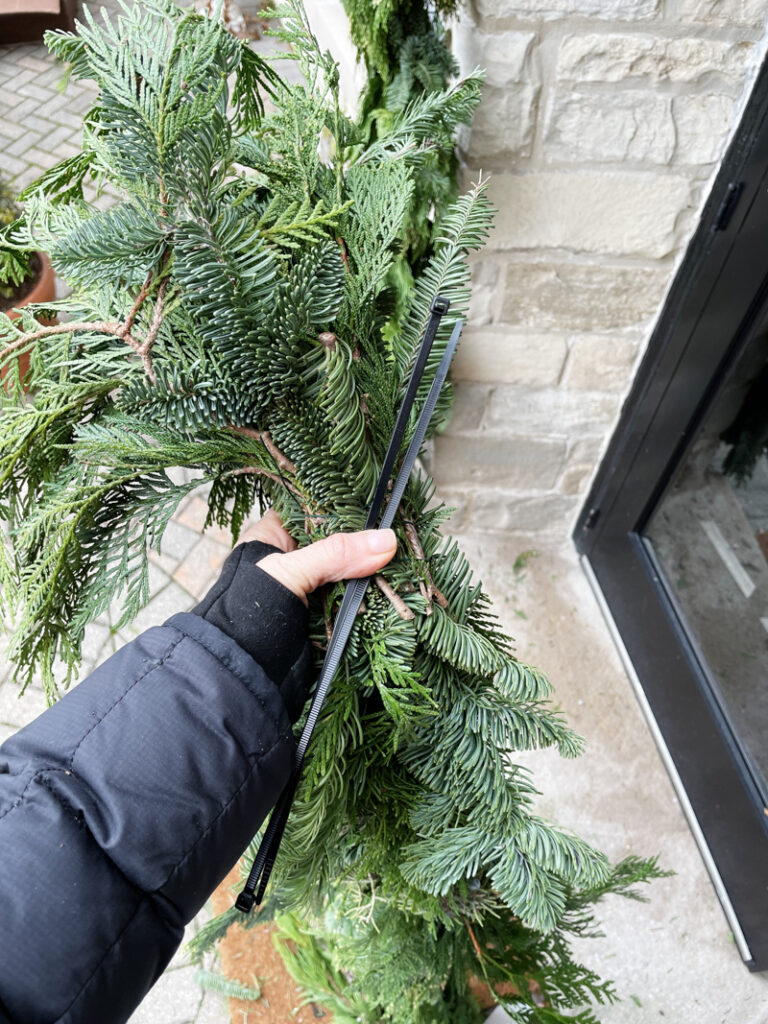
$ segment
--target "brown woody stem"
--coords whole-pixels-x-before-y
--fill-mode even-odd
[[[414,524],[409,520],[403,520],[406,537],[410,548],[415,558],[423,563],[423,569],[428,584],[427,593],[428,614],[431,614],[431,600],[433,596],[443,608],[447,608],[448,600],[436,586],[431,576],[423,548]]]
[[[375,580],[376,584],[395,609],[400,617],[409,622],[415,618],[415,614],[405,603],[402,599],[381,575],[376,575]]]
[[[328,598],[327,589],[324,585],[322,588],[322,599],[324,622],[327,639],[330,641],[333,631],[328,606]]]
[[[149,290],[153,275],[153,271],[150,269],[137,297],[122,328],[123,334],[129,334],[132,328],[138,310],[146,298]]]
[[[485,958],[480,947],[471,925],[469,921],[466,921],[468,932],[477,956],[481,964],[484,964]]]
[[[304,498],[304,495],[293,485],[276,474],[262,468],[253,466],[242,467],[228,471],[225,475],[229,476],[252,475],[257,475],[266,477],[276,483],[285,485],[290,490],[300,498]]]
[[[74,333],[78,331],[92,331],[100,333],[107,333],[121,338],[120,329],[122,325],[100,321],[94,322],[75,321],[64,324],[56,324],[39,328],[38,330],[23,334],[15,341],[6,346],[0,354],[0,360],[4,359],[7,355],[31,342],[47,336],[65,333]],[[138,342],[129,334],[124,340],[138,348]]]
[[[153,316],[148,335],[143,342],[139,342],[131,332],[138,310],[147,297],[153,277],[154,272],[150,269],[124,323],[101,321],[76,321],[42,327],[35,331],[23,334],[0,352],[0,362],[11,353],[38,339],[52,335],[90,331],[112,335],[124,341],[140,357],[145,372],[153,385],[156,381],[150,353],[159,331],[168,279],[163,280],[159,288]],[[167,263],[170,254],[166,251],[161,270]]]
[[[142,361],[146,373],[153,385],[156,381],[151,355],[152,348],[157,338],[162,320],[165,296],[168,284],[167,277],[160,284],[152,318],[147,336],[137,351]]]
[[[297,469],[294,463],[286,456],[285,456],[275,444],[269,432],[265,430],[260,432],[260,439],[275,460],[280,469],[285,470],[296,476]]]
[[[264,445],[272,456],[279,468],[287,471],[294,475],[297,475],[297,468],[293,462],[281,452],[274,442],[268,431],[259,431],[251,427],[228,424],[227,427],[231,432],[259,441]]]

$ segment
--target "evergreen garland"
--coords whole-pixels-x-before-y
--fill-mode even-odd
[[[255,502],[270,501],[301,546],[334,531],[360,529],[431,299],[440,290],[460,316],[468,301],[467,253],[482,246],[492,215],[482,182],[443,212],[406,302],[392,286],[392,270],[405,259],[413,194],[434,144],[470,118],[479,96],[480,75],[412,99],[375,138],[339,111],[336,64],[317,48],[300,7],[281,8],[282,28],[303,73],[302,85],[291,85],[216,22],[162,0],[147,0],[97,24],[87,11],[77,34],[49,33],[46,41],[77,77],[96,79],[101,97],[86,117],[83,150],[27,188],[25,214],[4,233],[6,248],[45,248],[75,289],[67,300],[26,310],[17,322],[0,315],[0,364],[9,370],[0,419],[0,512],[8,531],[0,556],[0,593],[15,622],[11,654],[22,685],[41,672],[51,700],[77,671],[84,627],[119,597],[127,622],[148,598],[147,549],[157,547],[179,501],[194,488],[210,482],[209,521],[237,530]],[[654,862],[629,859],[616,866],[582,840],[539,819],[531,810],[536,791],[528,772],[512,762],[513,751],[553,745],[570,758],[582,745],[548,701],[549,685],[539,672],[518,662],[462,552],[439,532],[450,511],[434,503],[431,480],[413,477],[397,520],[398,556],[381,574],[398,601],[371,587],[320,722],[271,884],[271,900],[248,924],[279,912],[287,960],[310,994],[344,1019],[410,1024],[481,1020],[467,976],[484,978],[518,1022],[594,1021],[592,1011],[567,1008],[613,999],[612,987],[572,960],[566,937],[589,930],[594,901],[660,874]],[[311,598],[311,634],[320,658],[344,588],[334,584]],[[84,202],[83,183],[109,183],[124,198],[105,214]],[[198,952],[234,919],[231,910],[197,937]],[[198,471],[190,483],[173,482],[173,466]],[[31,352],[30,376],[20,381],[17,356]],[[449,335],[446,324],[438,334],[432,359],[439,360]]]
[[[342,0],[349,18],[351,38],[367,71],[366,85],[361,98],[361,122],[369,145],[390,135],[393,125],[411,103],[444,93],[458,73],[458,66],[450,50],[444,21],[456,13],[460,0],[438,0],[434,3],[417,0]],[[434,252],[435,227],[457,195],[456,182],[458,168],[453,131],[447,126],[432,133],[429,149],[413,176],[414,189],[409,212],[402,225],[406,245],[403,257],[391,268],[390,279],[405,303],[413,282],[413,273],[418,275]]]

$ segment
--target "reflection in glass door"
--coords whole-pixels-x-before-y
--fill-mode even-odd
[[[768,330],[759,330],[718,399],[709,410],[691,448],[651,520],[645,534],[669,592],[698,652],[712,695],[763,799],[768,809],[768,454]]]

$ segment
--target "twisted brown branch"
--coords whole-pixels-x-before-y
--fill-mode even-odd
[[[97,321],[92,322],[84,321],[73,321],[67,323],[49,325],[21,335],[18,339],[5,347],[0,354],[0,361],[4,360],[11,353],[34,341],[47,336],[65,333],[74,333],[78,331],[92,331],[98,333],[110,334],[123,340],[138,353],[141,344],[128,332],[123,332],[124,325],[115,322]]]
[[[225,476],[257,475],[266,477],[274,482],[285,486],[300,498],[305,497],[300,490],[288,481],[276,474],[262,468],[253,466],[247,466],[227,471]]]
[[[422,562],[422,569],[426,578],[427,586],[420,582],[420,588],[427,605],[426,614],[430,615],[432,611],[432,601],[433,597],[443,609],[448,607],[448,600],[435,584],[431,576],[425,554],[416,529],[412,521],[408,520],[403,520],[406,538],[412,553],[418,562]]]
[[[153,272],[151,268],[147,275],[140,291],[127,317],[122,329],[124,334],[130,333],[138,310],[142,304],[146,299],[153,276]]]
[[[147,336],[137,349],[146,373],[153,385],[156,381],[151,354],[152,348],[157,338],[162,320],[165,296],[169,280],[165,278],[161,283],[159,287],[152,318]]]
[[[152,319],[147,337],[141,343],[131,332],[139,309],[147,297],[154,274],[154,270],[150,270],[124,322],[98,321],[72,321],[67,323],[45,326],[33,331],[21,334],[19,338],[5,347],[0,354],[0,363],[13,352],[41,338],[58,334],[71,334],[81,331],[89,331],[111,335],[124,341],[140,358],[145,372],[153,385],[156,381],[150,353],[158,334],[161,322],[168,279],[164,279],[160,285]],[[161,273],[168,261],[169,252],[165,253],[161,268]]]
[[[407,621],[412,621],[415,617],[415,613],[407,606],[403,600],[381,575],[376,575],[374,578],[377,585],[401,618]]]
[[[268,431],[261,431],[245,426],[238,426],[228,423],[227,428],[232,432],[259,441],[265,446],[279,468],[295,475],[297,474],[297,468],[293,462],[277,447]]]

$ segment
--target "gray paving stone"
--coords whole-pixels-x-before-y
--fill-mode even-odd
[[[22,696],[17,685],[12,680],[7,680],[0,685],[0,721],[3,725],[18,728],[25,726],[45,710],[46,706],[44,695],[36,688],[28,687]]]
[[[20,88],[29,82],[34,80],[35,76],[35,72],[32,69],[24,68],[14,76],[14,85],[16,92],[20,91]]]
[[[13,109],[13,113],[16,118],[23,123],[23,118],[29,113],[34,111],[39,105],[39,101],[31,97],[25,97],[15,96],[16,103]]]
[[[185,927],[184,937],[182,942],[177,951],[171,960],[166,970],[171,970],[191,966],[191,961],[188,949],[188,944],[194,937],[197,931],[195,923],[196,919]]]
[[[0,745],[7,739],[11,737],[17,730],[15,727],[0,724]]]
[[[160,978],[130,1019],[130,1024],[191,1024],[195,1021],[202,999],[202,992],[196,978],[196,968],[190,966],[168,971]]]
[[[80,147],[68,141],[58,144],[53,151],[58,156],[60,160],[65,160],[77,155],[80,151]]]
[[[38,169],[46,170],[56,165],[59,161],[55,154],[39,148],[36,146],[30,149],[25,155],[26,159]]]
[[[8,154],[16,156],[25,153],[28,149],[32,148],[39,137],[35,132],[25,130],[24,134],[15,140],[8,148]]]
[[[50,62],[33,55],[25,55],[19,57],[16,62],[18,66],[27,69],[34,71],[47,72],[50,68]]]
[[[31,81],[19,86],[17,83],[17,91],[20,95],[31,97],[41,102],[46,102],[50,97],[49,93],[43,88]]]
[[[22,125],[10,120],[5,120],[0,123],[0,136],[3,136],[7,138],[16,139],[25,133],[25,127]]]
[[[44,136],[48,133],[54,131],[54,124],[47,120],[37,114],[32,114],[26,116],[24,127],[29,131],[33,131]]]
[[[83,663],[84,672],[89,671],[108,657],[113,651],[108,647],[111,631],[106,624],[96,622],[87,627],[82,647]]]
[[[194,1024],[230,1024],[230,1017],[227,998],[213,990],[205,990]]]
[[[2,157],[2,162],[4,173],[11,175],[16,175],[26,170],[28,166],[27,162],[17,157],[13,157],[9,153],[5,152]]]
[[[187,611],[196,603],[195,598],[175,582],[171,582],[162,590],[153,596],[148,604],[141,610],[133,621],[124,627],[124,632],[129,635],[137,635],[145,630],[161,624],[176,613]]]
[[[175,581],[197,600],[202,598],[218,575],[222,564],[229,552],[229,546],[217,542],[204,535],[187,556],[179,565],[173,575]]]
[[[72,127],[82,127],[82,119],[80,115],[70,113],[68,108],[71,101],[70,89],[68,86],[65,91],[52,93],[49,99],[40,105],[38,109],[39,115],[57,123],[66,124]]]
[[[29,184],[37,179],[42,172],[42,168],[33,164],[27,164],[23,171],[16,175],[12,180],[14,187],[20,191]]]
[[[53,118],[55,114],[56,122],[76,130],[75,134],[80,137],[82,130],[82,116],[61,108],[67,101],[67,97],[65,93],[60,97],[56,97],[56,106],[53,100],[49,101],[45,108],[45,116]]]
[[[199,540],[199,533],[182,525],[175,520],[170,522],[163,535],[161,546],[161,553],[173,559],[178,563],[187,555]]]

